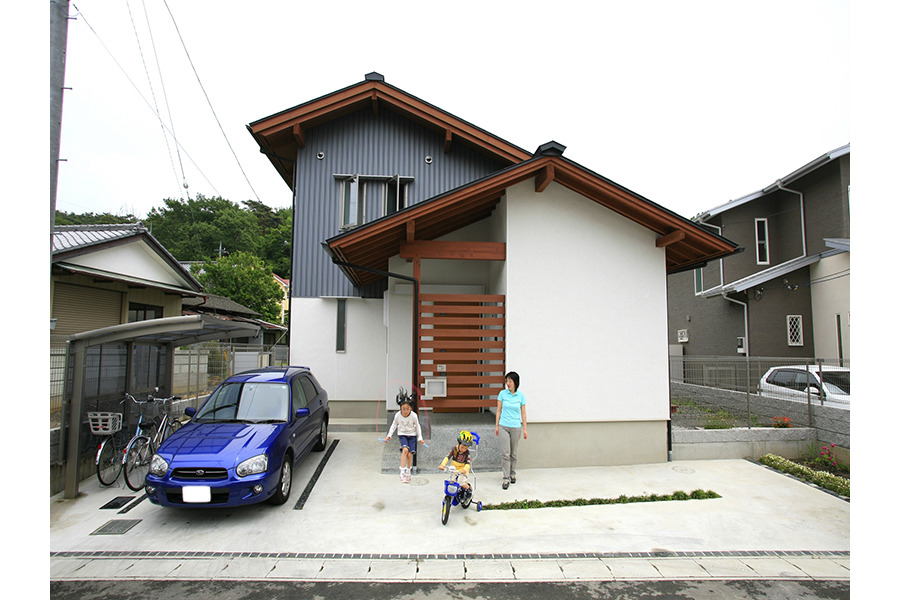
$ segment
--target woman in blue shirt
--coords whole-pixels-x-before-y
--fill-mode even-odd
[[[526,401],[524,396],[519,390],[519,375],[515,372],[508,372],[506,376],[506,389],[502,390],[498,396],[498,403],[496,416],[495,435],[500,436],[502,460],[503,480],[502,487],[507,490],[510,483],[516,483],[517,448],[520,436],[527,440],[527,430]]]

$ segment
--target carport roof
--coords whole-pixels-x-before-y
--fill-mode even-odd
[[[255,337],[259,332],[260,326],[251,323],[225,320],[206,315],[186,315],[188,316],[169,317],[116,325],[76,334],[70,337],[71,342],[85,342],[86,346],[128,341],[152,344],[172,344],[176,346],[183,346],[211,340],[234,337]]]

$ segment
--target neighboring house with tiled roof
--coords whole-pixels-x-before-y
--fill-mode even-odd
[[[55,226],[53,230],[51,268],[51,334],[66,336],[103,327],[153,318],[180,316],[182,297],[203,297],[204,293],[201,285],[149,232],[141,223],[132,224]]]
[[[183,298],[182,303],[182,314],[204,314],[213,315],[223,319],[249,322],[260,326],[260,336],[252,339],[246,338],[236,338],[231,341],[235,343],[241,343],[270,345],[279,344],[286,345],[285,335],[287,328],[281,325],[267,322],[261,319],[261,314],[226,297],[210,294],[202,298]]]
[[[666,276],[736,251],[736,244],[562,156],[566,147],[550,141],[532,153],[385,82],[379,73],[369,73],[363,81],[249,124],[249,131],[293,193],[293,255],[291,279],[291,362],[310,366],[327,390],[336,412],[342,403],[360,407],[361,416],[375,415],[377,404],[394,397],[400,387],[420,390],[420,406],[440,412],[495,410],[506,370],[518,371],[526,398],[529,440],[519,445],[520,464],[538,467],[640,463],[667,460],[669,408],[669,386],[666,335]]]

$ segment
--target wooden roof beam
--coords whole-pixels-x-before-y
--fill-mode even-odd
[[[499,242],[468,242],[446,241],[418,241],[400,246],[400,258],[444,259],[465,260],[487,260],[506,261],[506,244]]]
[[[555,175],[555,169],[552,164],[548,164],[538,172],[535,178],[535,192],[540,193],[544,191],[554,179]]]
[[[687,234],[682,230],[676,230],[656,240],[656,247],[661,248],[666,247],[674,243],[684,240]]]
[[[293,137],[296,142],[300,148],[306,148],[305,132],[302,127],[300,123],[295,123],[292,127],[292,131]]]

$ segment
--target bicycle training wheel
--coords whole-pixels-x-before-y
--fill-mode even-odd
[[[120,474],[122,469],[122,455],[113,437],[109,437],[103,441],[98,451],[96,461],[98,480],[102,486],[112,486],[115,482]]]
[[[443,502],[442,511],[442,524],[446,525],[450,513],[452,500],[451,500],[450,496],[445,495]]]
[[[144,486],[145,478],[149,471],[150,462],[152,455],[152,451],[149,438],[145,436],[140,436],[131,441],[126,452],[125,467],[125,480],[128,487],[134,491],[140,491]]]

